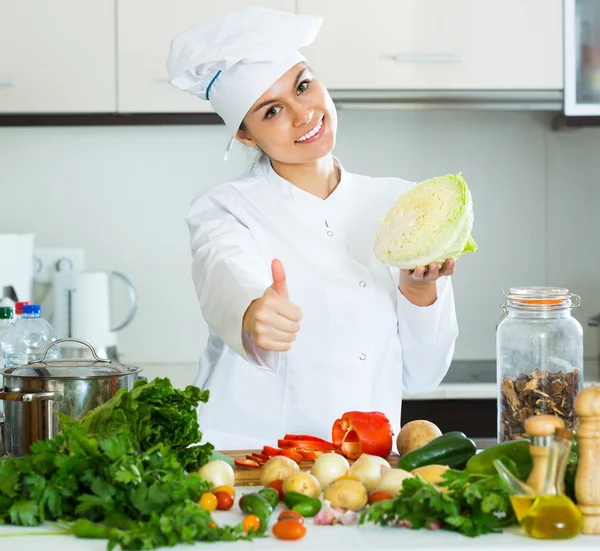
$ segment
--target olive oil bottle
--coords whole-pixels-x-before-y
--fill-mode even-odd
[[[564,428],[557,428],[549,444],[548,464],[544,486],[541,494],[536,497],[531,506],[519,520],[526,534],[531,537],[542,539],[568,539],[576,536],[581,533],[583,526],[583,517],[578,507],[562,491],[566,467],[573,440],[573,432]],[[517,507],[513,504],[517,516]]]

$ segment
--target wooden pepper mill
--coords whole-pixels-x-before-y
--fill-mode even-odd
[[[533,462],[533,468],[526,482],[528,485],[539,493],[542,493],[546,479],[548,461],[550,437],[554,433],[557,428],[565,428],[564,421],[559,417],[552,415],[536,415],[526,419],[524,427],[527,434],[530,438],[530,451]]]
[[[579,444],[579,460],[575,480],[575,494],[578,506],[583,515],[584,521],[583,534],[600,534],[600,386],[585,387],[577,396],[574,403],[575,411],[579,419],[579,427],[577,431],[577,436]]]

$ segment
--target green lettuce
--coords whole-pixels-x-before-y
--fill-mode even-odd
[[[478,248],[471,235],[474,219],[472,198],[467,185],[461,174],[433,178],[419,183],[400,196],[396,203],[383,220],[375,241],[374,252],[379,260],[392,266],[404,269],[413,269],[418,266],[426,266],[435,261],[441,265],[449,258],[455,259],[467,252],[475,252]]]

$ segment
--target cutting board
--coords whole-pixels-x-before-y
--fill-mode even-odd
[[[234,486],[259,486],[260,484],[261,468],[244,468],[235,466],[233,470],[235,475],[234,482]],[[248,455],[254,453],[260,453],[262,450],[220,450],[221,453],[233,459],[240,458],[244,458]],[[314,463],[315,462],[306,460],[299,463],[300,470],[305,471],[309,471]],[[388,457],[388,461],[392,467],[396,466],[400,458],[397,454],[393,454]],[[353,460],[348,462],[352,464]]]

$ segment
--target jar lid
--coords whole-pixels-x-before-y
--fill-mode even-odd
[[[538,309],[556,309],[578,307],[580,306],[580,297],[569,292],[569,289],[557,287],[518,287],[510,288],[509,292],[505,295],[508,305],[515,308]]]

